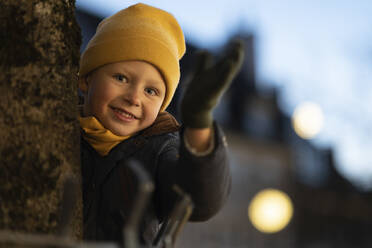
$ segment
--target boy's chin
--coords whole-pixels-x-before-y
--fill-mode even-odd
[[[151,126],[154,122],[154,121],[151,122],[146,123],[142,123],[139,125],[138,126],[136,122],[134,125],[121,125],[117,123],[109,123],[112,125],[108,125],[108,129],[114,134],[118,136],[133,136],[146,129]]]
[[[134,128],[124,128],[126,127],[117,128],[113,127],[108,129],[114,134],[118,136],[133,136],[140,132],[140,131],[144,129]]]
[[[124,131],[110,130],[112,133],[118,136],[133,136],[139,132],[137,131]]]

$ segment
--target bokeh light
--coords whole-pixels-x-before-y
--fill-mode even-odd
[[[248,216],[254,227],[260,231],[266,233],[274,233],[279,231],[286,227],[291,219],[293,215],[293,205],[291,200],[288,195],[283,192],[279,190],[273,189],[265,189],[256,194],[252,200],[248,208]]]
[[[292,124],[295,131],[299,136],[305,139],[310,139],[316,136],[321,130],[323,126],[323,113],[319,105],[315,103],[309,102],[304,102],[297,106],[293,114],[292,119]]]

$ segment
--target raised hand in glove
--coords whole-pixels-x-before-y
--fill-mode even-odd
[[[238,39],[230,43],[220,58],[215,62],[211,54],[205,51],[199,53],[196,59],[196,67],[192,78],[184,94],[181,104],[181,116],[183,124],[186,128],[185,135],[190,144],[200,150],[208,146],[211,134],[211,127],[213,123],[213,118],[212,113],[222,95],[228,88],[241,67],[244,56],[244,50],[242,42]]]
[[[212,56],[209,52],[205,51],[199,53],[196,59],[196,65],[194,73],[181,102],[181,116],[183,124],[187,127],[196,128],[206,128],[211,126],[213,121],[212,112],[222,95],[227,90],[240,68],[243,60],[244,54],[243,43],[239,40],[235,40],[229,44],[223,55],[219,60],[215,62]]]

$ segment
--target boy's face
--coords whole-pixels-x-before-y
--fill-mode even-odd
[[[79,86],[84,95],[84,109],[83,107],[84,116],[95,116],[103,126],[115,134],[121,136],[125,136],[132,135],[150,126],[154,121],[158,114],[164,99],[166,91],[165,83],[159,71],[152,65],[143,61],[123,61],[102,66],[88,75],[85,80],[81,80]]]

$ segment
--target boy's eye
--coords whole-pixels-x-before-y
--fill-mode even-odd
[[[128,80],[127,79],[124,75],[120,74],[116,74],[115,76],[114,74],[114,78],[119,81],[122,82],[127,82]]]
[[[158,95],[158,93],[155,89],[151,88],[146,88],[145,91],[146,93],[153,96]]]

